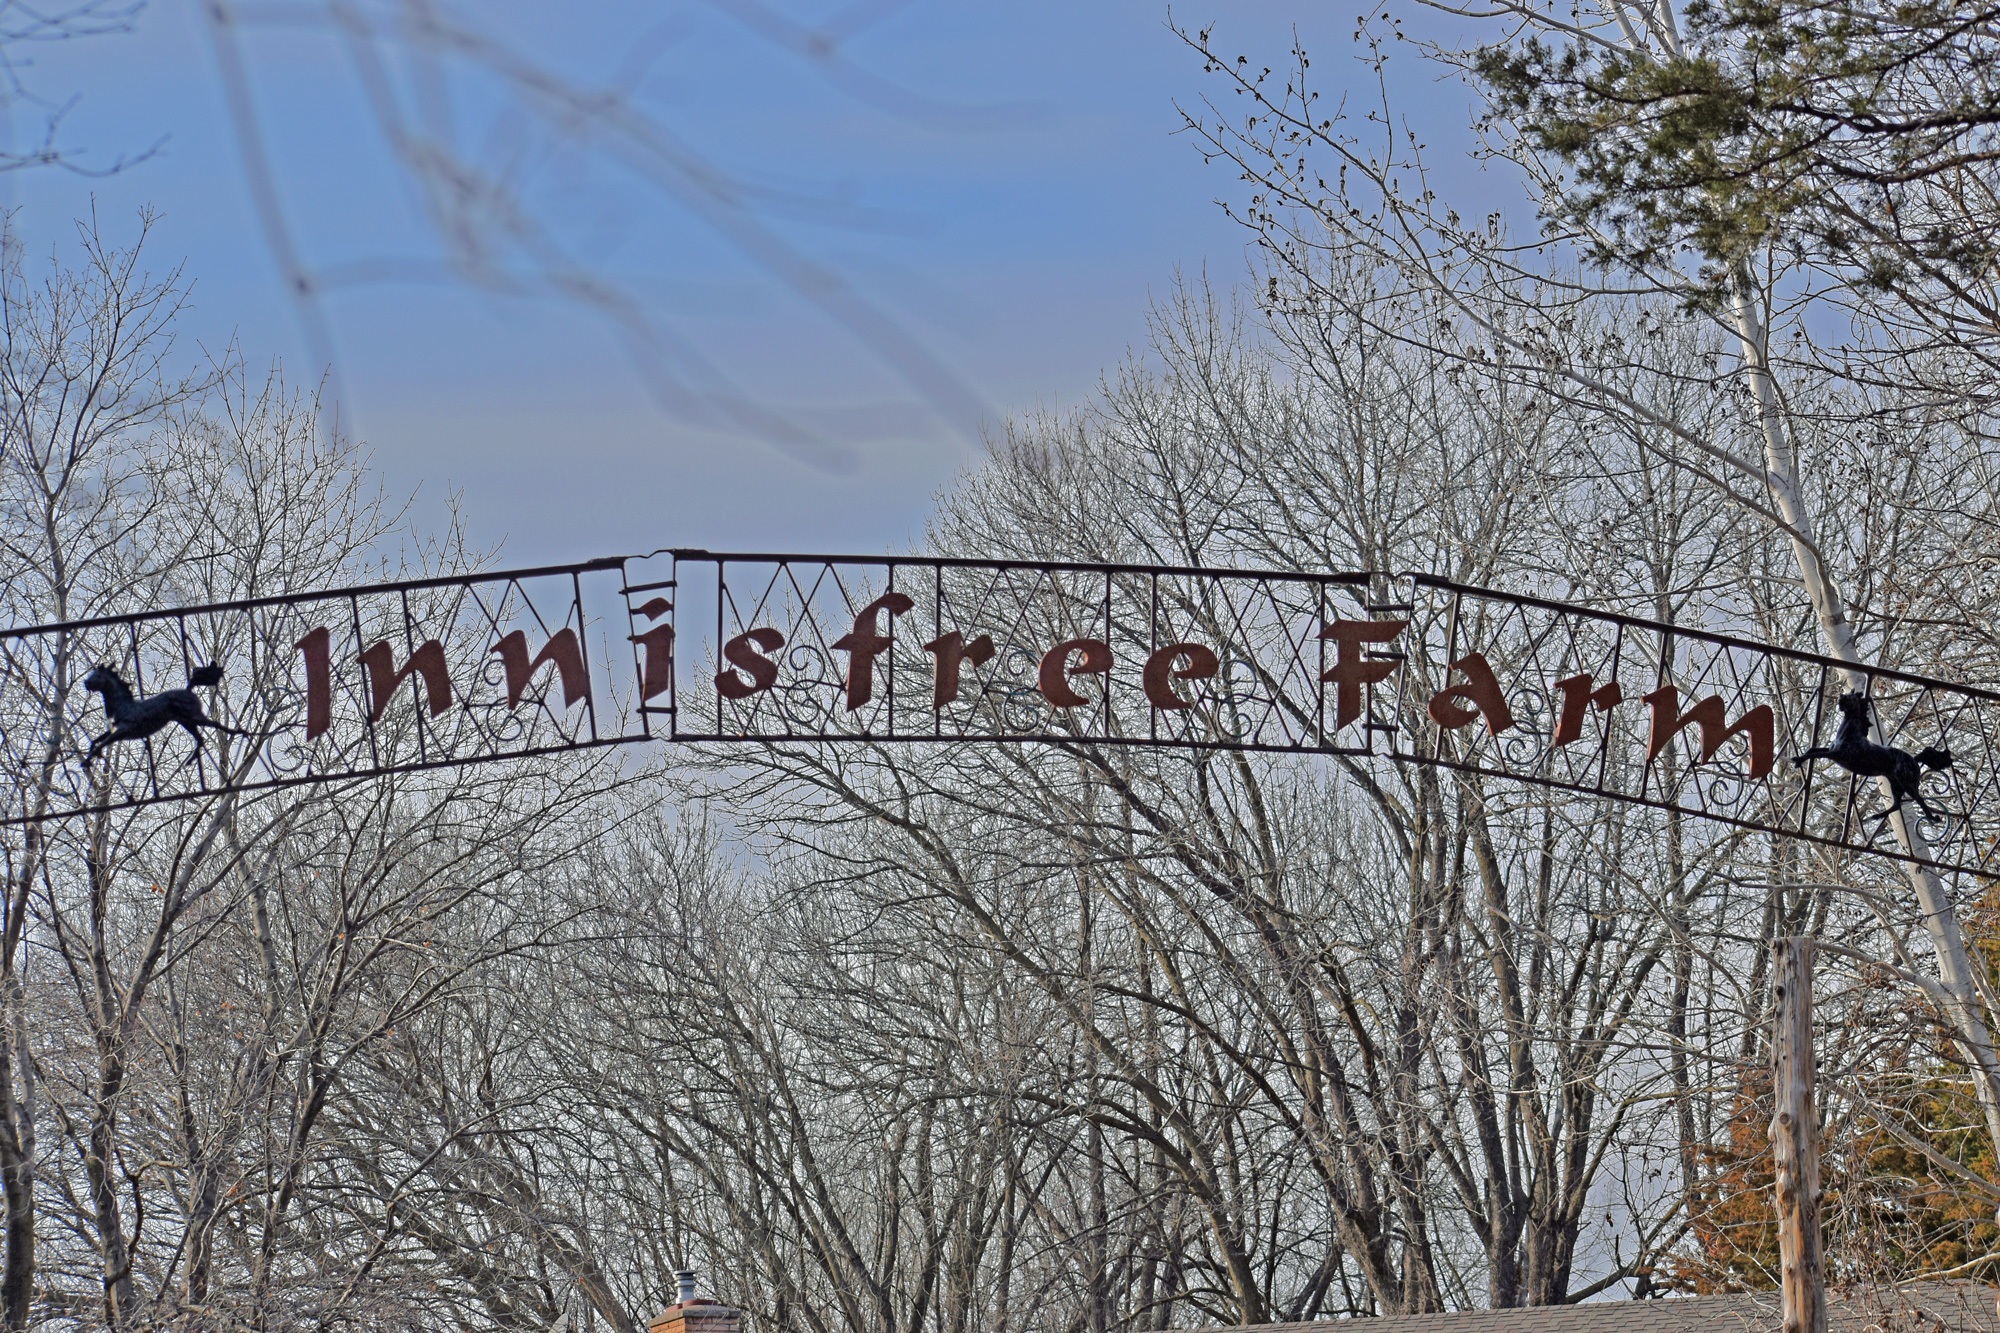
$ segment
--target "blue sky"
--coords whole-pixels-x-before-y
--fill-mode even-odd
[[[1203,163],[1174,110],[1207,92],[1199,61],[1166,27],[1167,7],[1152,0],[796,4],[464,4],[513,65],[585,93],[615,84],[670,151],[712,166],[739,203],[699,207],[614,132],[562,124],[467,60],[424,60],[392,35],[377,44],[380,84],[314,5],[238,5],[231,38],[239,50],[287,230],[325,290],[312,305],[325,335],[309,335],[258,220],[211,28],[195,0],[151,0],[127,32],[39,50],[28,81],[44,97],[77,97],[62,136],[87,165],[159,150],[106,178],[37,169],[1,181],[31,248],[47,254],[93,204],[108,236],[126,237],[141,206],[158,209],[154,267],[184,262],[195,291],[184,350],[236,341],[254,366],[279,358],[294,382],[312,383],[330,354],[346,419],[395,490],[421,489],[426,522],[455,491],[475,537],[520,564],[671,546],[882,552],[911,544],[937,491],[980,458],[973,432],[1029,410],[1076,406],[1143,335],[1147,304],[1182,272],[1233,285],[1247,274],[1246,238],[1213,202],[1240,189],[1227,169]],[[458,157],[506,180],[525,224],[510,242],[487,207],[473,209],[513,295],[454,276],[424,195],[384,138],[383,104]],[[1173,17],[1271,64],[1299,33],[1317,53],[1348,54],[1354,14],[1253,0],[1179,5]],[[749,250],[728,219],[751,219],[766,239],[882,316],[903,352],[843,325]],[[697,362],[741,404],[778,415],[803,434],[788,443],[662,398]],[[1410,109],[1445,130],[1463,125],[1469,94],[1406,60]],[[638,342],[600,308],[549,292],[549,272],[585,275],[648,322],[656,341]],[[831,68],[795,47],[815,26],[833,25],[840,62]],[[659,338],[678,341],[676,360],[658,362]]]

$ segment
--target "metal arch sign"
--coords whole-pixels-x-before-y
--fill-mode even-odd
[[[1834,736],[1847,668],[1824,656],[1432,578],[1001,560],[679,552],[373,585],[0,631],[0,762],[53,780],[16,782],[0,800],[0,824],[646,741],[809,743],[998,742],[1166,747],[1389,758],[1675,811],[1752,830],[1907,859],[1885,827],[1878,787],[1824,761],[1789,762]],[[2000,694],[1888,670],[1871,672],[1871,705],[1893,745],[1950,749],[1955,762],[1923,777],[1920,825],[1938,869],[2000,874]],[[66,753],[48,765],[51,711],[60,693],[70,736],[98,729],[97,701],[77,687],[96,664],[127,674],[137,696],[179,687],[209,662],[222,667],[215,712],[251,735],[198,750],[176,731],[110,746],[94,771]]]

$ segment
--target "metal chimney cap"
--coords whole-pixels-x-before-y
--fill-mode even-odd
[[[683,1269],[676,1272],[678,1288],[678,1303],[685,1304],[694,1300],[696,1293],[696,1271],[692,1269]]]

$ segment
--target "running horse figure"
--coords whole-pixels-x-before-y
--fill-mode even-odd
[[[196,687],[215,687],[224,679],[221,666],[212,664],[192,670],[187,688],[169,690],[147,697],[136,697],[125,681],[108,666],[97,666],[83,680],[84,689],[101,694],[111,730],[93,739],[86,756],[86,771],[90,768],[100,749],[121,740],[148,738],[171,723],[178,723],[194,738],[196,753],[185,762],[192,762],[203,751],[202,727],[233,735],[248,736],[254,734],[211,720],[194,691]]]
[[[1938,770],[1952,765],[1950,750],[1940,747],[1926,747],[1915,754],[1874,742],[1870,736],[1869,702],[1865,691],[1851,691],[1840,696],[1837,702],[1843,716],[1832,746],[1816,746],[1793,758],[1795,767],[1815,758],[1828,758],[1857,776],[1888,778],[1893,798],[1891,805],[1877,817],[1884,820],[1899,809],[1906,799],[1914,800],[1926,817],[1934,817],[1934,812],[1919,790],[1925,769]]]

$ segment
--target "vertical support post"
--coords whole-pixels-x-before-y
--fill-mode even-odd
[[[1820,1222],[1820,1123],[1815,1094],[1816,1068],[1812,1035],[1812,972],[1815,941],[1809,936],[1779,938],[1773,943],[1775,1019],[1771,1051],[1775,1108],[1769,1132],[1772,1143],[1782,1278],[1782,1317],[1784,1333],[1827,1333]]]

